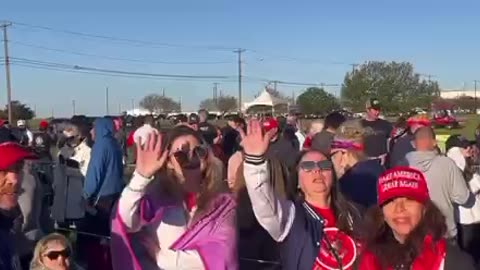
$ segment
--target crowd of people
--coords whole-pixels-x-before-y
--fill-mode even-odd
[[[15,129],[3,120],[0,124],[0,270],[31,269],[65,270],[94,269],[134,270],[151,269],[198,269],[231,270],[240,269],[339,270],[425,270],[480,269],[480,176],[476,164],[480,152],[476,144],[459,135],[449,136],[443,154],[437,145],[435,132],[425,115],[413,115],[394,124],[380,118],[381,105],[376,98],[366,101],[366,118],[359,120],[348,119],[340,112],[332,112],[322,120],[314,120],[305,130],[296,115],[285,117],[231,117],[224,128],[209,123],[207,110],[177,119],[174,127],[160,130],[152,116],[145,117],[128,131],[121,118],[100,117],[91,125],[83,119],[75,118],[65,124],[61,133],[52,133],[48,122],[42,121],[37,132],[30,132],[25,121],[20,120]],[[135,168],[133,174],[128,174],[128,166]]]

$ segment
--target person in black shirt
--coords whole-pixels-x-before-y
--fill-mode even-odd
[[[38,132],[34,134],[33,143],[33,148],[39,159],[47,161],[52,159],[50,149],[51,151],[52,141],[53,141],[51,136],[48,132],[48,128],[49,126],[48,122],[43,120],[39,124],[39,132]]]
[[[211,124],[207,122],[208,120],[208,113],[209,112],[204,109],[200,109],[198,113],[199,118],[198,129],[202,135],[205,141],[210,145],[212,145],[214,140],[217,136],[217,132],[215,127]]]
[[[225,155],[227,159],[231,157],[234,153],[240,149],[238,137],[240,136],[238,130],[237,132],[237,128],[239,128],[242,123],[243,118],[242,120],[239,116],[233,116],[227,120],[227,125],[223,128],[222,129],[222,134],[223,138],[222,147]]]
[[[381,106],[379,100],[375,98],[370,98],[366,103],[366,115],[365,119],[362,119],[361,123],[364,128],[370,128],[370,134],[366,136],[364,141],[365,149],[365,153],[368,157],[373,158],[378,158],[384,161],[388,151],[387,146],[387,141],[391,133],[393,128],[392,124],[385,120],[379,118],[381,110]]]

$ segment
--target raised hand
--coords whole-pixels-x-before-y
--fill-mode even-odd
[[[152,177],[154,174],[164,166],[167,158],[168,151],[164,151],[162,154],[162,138],[161,134],[154,134],[152,133],[147,136],[146,142],[142,146],[142,142],[140,142],[136,145],[137,151],[137,155],[136,172],[145,177],[148,178]]]
[[[262,128],[260,123],[257,119],[249,120],[247,127],[247,134],[244,133],[242,129],[237,129],[240,134],[242,139],[241,143],[244,150],[245,154],[251,155],[258,156],[264,155],[268,148],[271,140],[277,131],[276,129],[270,130],[263,135]]]

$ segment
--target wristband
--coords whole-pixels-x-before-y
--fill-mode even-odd
[[[266,160],[264,155],[253,155],[245,154],[245,162],[249,164],[255,165],[259,165],[263,164]]]

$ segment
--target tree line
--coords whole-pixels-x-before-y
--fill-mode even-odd
[[[320,87],[310,87],[304,90],[296,97],[295,101],[290,97],[284,95],[275,89],[266,88],[270,94],[288,101],[293,104],[304,114],[325,114],[338,109],[346,109],[356,113],[364,110],[366,100],[371,97],[377,98],[381,103],[385,113],[397,113],[407,111],[416,108],[429,109],[433,106],[440,109],[460,108],[472,111],[477,107],[474,99],[470,97],[461,97],[457,99],[444,100],[440,98],[440,87],[436,81],[427,80],[420,74],[414,70],[414,66],[410,63],[406,62],[369,61],[346,73],[340,92],[338,97]],[[141,107],[152,112],[167,113],[181,111],[181,104],[167,96],[153,93],[146,96],[140,102]],[[238,110],[238,104],[236,96],[223,95],[217,98],[208,98],[201,101],[199,107],[207,110],[225,112]],[[18,101],[12,101],[13,119],[30,119],[35,117],[35,112],[25,104]],[[7,117],[7,108],[0,110],[0,117],[4,119]]]
[[[361,65],[356,69],[345,74],[339,98],[320,87],[309,87],[296,97],[295,104],[303,114],[325,114],[331,111],[343,108],[355,112],[360,112],[364,110],[366,100],[371,97],[379,99],[386,113],[396,113],[418,108],[429,109],[434,102],[438,102],[440,95],[440,89],[437,82],[424,79],[421,74],[415,72],[413,64],[406,62],[394,62],[370,61]],[[210,98],[201,101],[199,107],[210,110],[224,112],[237,110],[238,102],[235,96],[221,96],[216,99]],[[148,110],[157,111],[161,108],[165,111],[174,111],[178,106],[169,98],[156,95],[149,95],[142,100],[141,106]],[[282,98],[293,103],[292,99],[283,95],[278,90],[266,88],[268,92],[274,96]],[[462,105],[466,104],[465,100]]]

